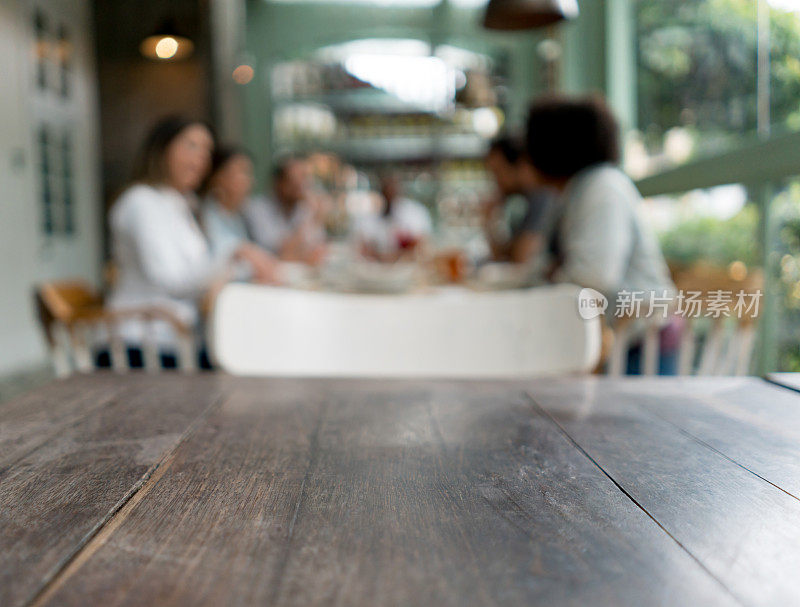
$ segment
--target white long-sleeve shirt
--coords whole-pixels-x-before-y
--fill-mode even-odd
[[[243,210],[243,215],[256,244],[273,253],[279,255],[284,244],[288,238],[304,224],[308,224],[309,228],[306,232],[306,244],[310,246],[321,244],[325,238],[324,230],[311,220],[312,210],[303,202],[297,203],[288,215],[276,198],[269,196],[256,196],[250,200]]]
[[[135,185],[126,190],[114,204],[109,216],[113,256],[118,272],[117,280],[109,299],[109,307],[119,310],[156,306],[167,309],[188,325],[197,325],[199,318],[197,300],[215,280],[223,276],[229,261],[213,257],[205,238],[192,213],[190,205],[193,201],[172,188]],[[134,344],[141,343],[145,328],[143,323],[134,320],[123,323],[120,331],[126,342]],[[157,323],[153,329],[157,340],[163,346],[175,345],[175,334],[167,323]]]
[[[359,239],[374,246],[383,253],[395,252],[399,247],[399,238],[403,236],[411,237],[417,240],[431,236],[433,228],[429,210],[421,203],[411,199],[401,197],[394,202],[388,215],[378,214],[372,214],[360,217],[355,220],[352,230]]]

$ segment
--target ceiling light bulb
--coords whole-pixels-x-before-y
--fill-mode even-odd
[[[156,44],[155,51],[158,58],[163,59],[169,59],[174,57],[178,50],[179,44],[173,37],[164,37]]]

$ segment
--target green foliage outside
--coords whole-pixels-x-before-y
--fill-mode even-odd
[[[683,127],[693,134],[698,152],[707,153],[728,148],[745,133],[754,133],[756,128],[757,20],[757,0],[637,0],[639,123],[648,143],[655,147],[659,146],[666,131],[674,127]],[[776,131],[800,129],[800,14],[772,8],[770,13],[771,77],[771,123]]]
[[[776,279],[781,300],[781,340],[779,346],[779,367],[780,371],[800,372],[800,182],[794,181],[776,197],[773,203],[774,219],[778,228],[776,249],[768,264],[768,270]]]
[[[688,265],[701,260],[724,267],[734,261],[741,261],[750,267],[759,263],[759,248],[756,239],[759,221],[759,213],[755,205],[748,205],[732,218],[725,220],[709,217],[690,218],[677,224],[660,236],[662,249],[667,260],[682,265]]]

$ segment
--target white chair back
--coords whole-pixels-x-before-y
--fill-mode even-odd
[[[763,274],[759,269],[744,270],[744,275],[732,277],[730,269],[699,262],[691,266],[672,268],[675,287],[687,296],[691,295],[701,307],[685,317],[678,353],[678,375],[747,375],[750,371],[759,313],[759,304],[764,283]],[[622,323],[615,327],[615,339],[610,353],[607,370],[610,376],[624,374],[629,350],[635,344],[642,344],[642,375],[657,375],[660,364],[660,344],[659,325],[663,320],[655,316],[638,323],[634,322]],[[738,293],[745,295],[747,306],[737,309]],[[714,311],[709,307],[713,301]]]
[[[721,318],[715,319],[688,319],[684,325],[678,350],[677,374],[682,375],[721,376],[743,376],[749,374],[755,341],[756,327],[752,319]],[[647,323],[644,328],[629,324],[616,331],[607,369],[608,375],[617,376],[624,374],[629,349],[638,342],[642,348],[642,375],[656,375],[660,366],[660,327],[655,323]]]
[[[425,294],[393,295],[365,295],[305,291],[232,283],[219,294],[210,319],[208,342],[212,357],[223,370],[236,375],[274,376],[367,377],[458,377],[505,378],[591,371],[599,360],[601,336],[600,319],[582,320],[577,311],[578,288],[570,285],[516,291],[480,293],[463,290]]]

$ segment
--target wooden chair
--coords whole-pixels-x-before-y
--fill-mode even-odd
[[[128,371],[129,363],[125,345],[119,334],[118,328],[121,321],[132,319],[143,320],[147,328],[153,328],[153,321],[165,321],[171,325],[179,337],[179,367],[186,371],[196,369],[196,349],[192,328],[187,326],[168,311],[160,308],[145,308],[121,311],[113,311],[104,307],[102,297],[84,280],[66,280],[42,284],[35,289],[34,296],[37,311],[49,348],[52,362],[57,376],[63,377],[75,372],[89,372],[93,370],[92,335],[101,330],[107,335],[112,368],[119,372]],[[154,373],[161,368],[158,348],[152,330],[147,330],[142,345],[145,368]]]
[[[687,268],[673,268],[673,280],[679,292],[700,294],[696,298],[702,307],[702,315],[698,317],[686,317],[678,353],[678,374],[683,375],[745,375],[749,373],[756,332],[757,310],[753,308],[742,310],[741,317],[735,312],[736,294],[742,291],[749,294],[763,291],[763,272],[739,268],[741,276],[731,276],[730,270],[706,264],[697,264]],[[637,323],[626,320],[616,325],[608,363],[608,374],[618,376],[624,372],[628,352],[632,344],[637,341],[642,344],[642,374],[647,375],[656,375],[659,367],[660,331],[659,317]],[[727,313],[721,313],[717,318],[705,316],[709,304],[720,291],[733,294],[731,302],[724,308]]]
[[[586,321],[578,315],[577,287],[567,285],[506,292],[447,292],[401,295],[365,295],[311,292],[243,284],[230,284],[218,295],[210,317],[208,341],[213,359],[222,369],[235,375],[353,377],[471,377],[504,378],[566,373],[588,373],[598,361],[601,335],[599,318]]]

